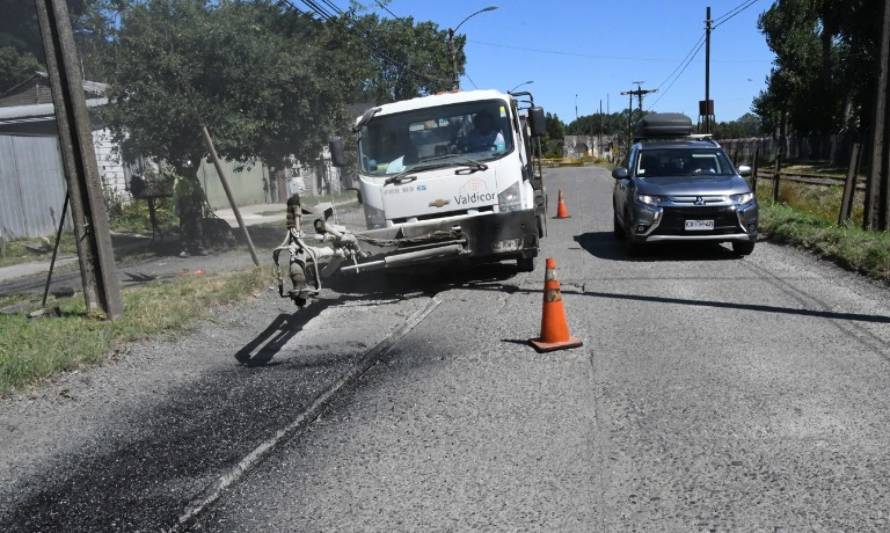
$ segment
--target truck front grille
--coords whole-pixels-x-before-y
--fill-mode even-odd
[[[468,215],[471,211],[477,213],[494,212],[494,206],[483,206],[469,210],[461,210],[421,215],[414,217],[405,217],[392,219],[393,224],[403,224],[412,221],[424,221],[452,217]]]

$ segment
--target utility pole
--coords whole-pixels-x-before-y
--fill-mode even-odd
[[[66,178],[87,313],[103,312],[112,321],[122,315],[122,305],[107,215],[92,138],[90,118],[84,94],[82,73],[65,0],[35,0],[36,7],[57,123],[61,157]]]
[[[638,108],[640,116],[642,118],[643,108],[643,97],[648,94],[657,92],[657,89],[644,89],[640,86],[644,81],[636,81],[632,83],[637,84],[637,88],[621,92],[620,95],[626,95],[629,97],[628,114],[628,149],[629,151],[632,140],[632,121],[633,101],[633,97],[637,95],[638,101]]]
[[[711,8],[709,5],[706,9],[705,34],[705,98],[703,102],[700,102],[700,115],[703,115],[704,133],[710,133],[712,126],[711,121],[714,114],[714,108],[713,103],[710,98],[710,52],[711,36],[713,21],[711,18]]]
[[[884,9],[882,23],[882,40],[880,60],[880,69],[875,102],[875,115],[872,131],[872,159],[866,194],[866,206],[864,226],[869,230],[880,231],[890,228],[890,168],[890,150],[888,146],[890,135],[888,128],[888,96],[890,69],[890,0],[884,0]]]
[[[599,127],[597,139],[597,145],[602,156],[602,146],[603,126],[603,119],[604,119],[603,115],[602,98],[599,101]]]
[[[575,117],[577,121],[579,117],[578,112],[578,94],[575,94]]]

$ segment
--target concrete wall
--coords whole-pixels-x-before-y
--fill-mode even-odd
[[[268,197],[268,184],[269,174],[268,167],[259,162],[245,163],[226,161],[222,163],[237,206],[261,204],[270,201]],[[213,163],[208,160],[203,160],[197,174],[210,204],[212,208],[229,208],[229,203]]]

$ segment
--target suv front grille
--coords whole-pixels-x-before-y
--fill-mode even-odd
[[[653,234],[668,235],[712,235],[731,234],[745,232],[739,227],[738,216],[733,206],[725,206],[721,207],[664,207],[661,222]],[[685,229],[685,220],[714,220],[714,231],[700,231],[690,232]]]

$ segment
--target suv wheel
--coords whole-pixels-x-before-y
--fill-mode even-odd
[[[617,215],[613,209],[613,234],[616,239],[620,239],[624,237],[624,231],[619,222]]]
[[[750,255],[753,251],[755,246],[755,242],[749,241],[732,241],[732,247],[733,253],[739,256],[745,256]]]
[[[628,225],[623,231],[625,252],[628,257],[635,257],[641,254],[643,244],[633,239],[634,238],[632,226]]]

